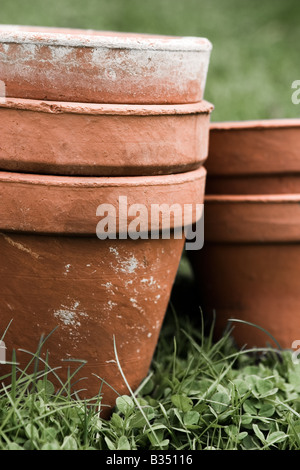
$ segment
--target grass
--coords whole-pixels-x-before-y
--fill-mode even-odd
[[[299,116],[299,106],[292,104],[291,98],[292,92],[291,85],[293,81],[299,79],[299,56],[300,30],[298,26],[300,7],[298,0],[250,0],[150,0],[85,0],[53,0],[49,3],[38,0],[26,0],[26,8],[23,0],[1,0],[0,22],[10,24],[22,24],[99,29],[193,36],[206,36],[214,44],[207,81],[205,97],[216,106],[211,120],[235,120],[263,118],[286,118]]]
[[[170,308],[166,317],[149,374],[136,392],[117,398],[116,407],[108,421],[98,417],[101,410],[101,398],[91,403],[77,399],[71,393],[71,381],[67,382],[56,395],[51,380],[51,369],[50,364],[38,373],[29,375],[26,370],[20,371],[12,364],[11,383],[0,390],[0,450],[189,450],[232,450],[269,449],[292,450],[300,448],[300,366],[293,364],[291,352],[271,349],[238,350],[233,343],[229,331],[218,341],[212,340],[213,327],[208,335],[204,335],[204,325],[201,314],[194,318],[178,315]]]

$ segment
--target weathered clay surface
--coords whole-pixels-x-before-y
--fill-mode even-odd
[[[101,105],[78,103],[64,103],[17,99],[6,99],[0,106],[1,145],[0,150],[0,169],[33,173],[98,176],[170,174],[197,169],[207,157],[210,113],[214,106],[204,101],[190,105]]]
[[[283,119],[277,120],[244,121],[212,123],[210,130],[209,156],[206,162],[206,166],[208,173],[208,177],[214,176],[255,175],[282,174],[299,173],[300,169],[300,161],[299,157],[300,149],[300,119]]]
[[[173,175],[138,177],[76,177],[37,175],[5,172],[0,172],[0,230],[39,233],[54,233],[61,234],[94,235],[99,218],[96,213],[100,204],[110,204],[115,208],[117,227],[119,227],[119,196],[126,196],[128,205],[137,204],[145,204],[150,211],[152,204],[180,204],[183,208],[184,204],[192,204],[193,217],[197,216],[195,202],[202,203],[205,186],[206,170],[202,167],[190,172]],[[171,221],[172,227],[182,223],[182,219],[176,220],[171,213]],[[150,229],[151,220],[149,216],[147,225]]]
[[[205,243],[202,251],[189,253],[199,282],[200,298],[204,311],[210,314],[216,310],[216,337],[220,335],[230,318],[251,322],[269,331],[284,348],[290,348],[300,333],[299,307],[300,278],[298,270],[300,258],[300,219],[299,215],[300,191],[299,177],[300,165],[300,119],[285,119],[241,122],[213,123],[210,129],[209,156],[205,165],[208,171],[207,194],[205,201]],[[234,329],[233,334],[239,346],[265,346],[268,342],[276,346],[267,334],[254,327],[233,323]]]
[[[81,363],[61,362],[70,359],[86,360],[87,364],[73,380],[82,379],[73,389],[78,390],[83,389],[79,396],[87,398],[95,397],[101,389],[101,377],[120,394],[129,393],[117,367],[114,351],[114,336],[120,364],[131,387],[135,389],[147,374],[159,334],[183,247],[183,240],[99,240],[95,237],[67,237],[15,234],[1,232],[0,240],[1,333],[13,318],[12,323],[5,338],[7,355],[10,359],[13,348],[21,348],[35,353],[41,334],[46,335],[58,327],[44,346],[43,360],[48,349],[50,367],[62,367],[55,372],[66,382],[68,365],[73,372]],[[101,391],[103,395],[103,404],[113,406],[117,395],[105,384]],[[19,352],[17,358],[22,367],[29,362],[30,355]],[[0,365],[1,376],[10,371],[11,366]],[[106,417],[111,411],[111,407],[103,409],[101,416]],[[49,377],[57,385],[54,374]]]
[[[102,416],[108,417],[117,395],[94,374],[102,378],[120,394],[129,393],[117,367],[114,351],[114,337],[121,366],[131,387],[135,389],[146,375],[153,355],[183,248],[184,238],[121,240],[99,240],[96,236],[96,225],[99,219],[96,215],[97,206],[102,203],[111,203],[117,207],[116,200],[120,194],[128,197],[128,204],[136,203],[145,204],[149,209],[151,203],[192,203],[203,203],[205,171],[202,167],[194,172],[163,177],[107,178],[56,177],[7,173],[1,173],[0,265],[1,331],[5,329],[9,322],[13,320],[5,338],[8,358],[14,348],[36,352],[40,335],[49,333],[58,326],[46,343],[42,357],[49,351],[49,362],[52,367],[62,366],[56,372],[62,380],[66,379],[68,365],[73,371],[79,363],[62,362],[62,358],[86,360],[88,364],[75,376],[82,379],[73,389],[82,389],[80,397],[92,398],[101,390],[103,403],[109,407],[103,409]],[[21,366],[28,362],[30,356],[19,351],[16,356]],[[0,365],[0,375],[10,370],[10,365]],[[174,220],[168,225],[175,226],[179,221]]]
[[[216,338],[221,334],[229,319],[233,318],[248,321],[263,327],[273,335],[283,348],[291,348],[292,342],[300,336],[300,319],[299,315],[300,303],[300,283],[299,268],[300,262],[299,195],[280,196],[248,197],[240,196],[212,196],[206,197],[205,210],[205,243],[202,250],[189,253],[198,281],[201,306],[209,316],[215,309],[216,315]],[[246,325],[234,324],[233,335],[239,346],[243,345],[264,347],[268,342],[277,347],[267,334],[256,328]]]
[[[276,195],[224,196],[206,196],[205,201],[205,241],[216,243],[220,241],[228,243],[273,242],[298,242],[300,239],[300,213],[299,209],[300,197],[299,193],[289,195]]]
[[[206,38],[174,37],[94,31],[1,25],[0,30],[0,79],[6,83],[6,92],[8,97],[14,97],[49,100],[106,103],[188,103],[200,101],[203,97],[212,44]]]
[[[270,176],[240,176],[212,177],[208,178],[206,186],[206,194],[211,195],[243,195],[290,194],[300,194],[300,175],[295,174],[287,175],[278,175],[274,174]]]

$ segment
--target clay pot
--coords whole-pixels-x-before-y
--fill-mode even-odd
[[[200,302],[205,312],[211,314],[214,308],[216,315],[216,338],[221,335],[229,319],[239,319],[251,322],[267,330],[280,344],[283,348],[291,348],[292,342],[300,337],[300,319],[299,315],[300,305],[300,275],[299,271],[300,261],[300,213],[299,208],[300,194],[293,195],[233,196],[206,196],[205,205],[205,243],[202,250],[189,253],[196,275],[200,291]],[[233,335],[239,347],[245,345],[263,347],[268,343],[275,347],[276,343],[264,332],[254,327],[235,323]]]
[[[0,77],[6,84],[6,96],[43,100],[107,103],[141,103],[145,104],[180,103],[192,103],[202,100],[212,44],[206,38],[174,37],[97,31],[2,25],[0,29],[0,52],[1,56]]]
[[[101,388],[101,380],[94,375],[101,377],[120,394],[129,393],[115,361],[113,338],[115,336],[116,346],[121,366],[131,387],[135,389],[147,373],[157,341],[184,244],[184,237],[177,238],[173,235],[168,239],[129,239],[97,239],[96,230],[99,219],[97,208],[101,203],[112,204],[118,214],[120,209],[118,199],[120,195],[127,197],[128,208],[132,203],[145,204],[149,211],[152,204],[195,204],[203,202],[205,179],[205,170],[201,168],[195,171],[177,175],[127,178],[92,178],[0,173],[0,269],[1,327],[3,331],[12,318],[13,320],[5,338],[8,358],[14,348],[21,348],[35,353],[41,335],[58,328],[47,341],[42,357],[48,348],[50,367],[62,366],[57,372],[62,380],[66,379],[67,367],[71,365],[73,370],[78,364],[62,362],[62,359],[82,359],[88,361],[76,378],[81,381],[75,386],[81,397],[91,398],[101,390],[103,394],[103,404],[110,406],[102,410],[102,416],[108,417],[117,395],[111,388],[105,385]],[[17,359],[21,366],[28,362],[29,356],[18,351]],[[174,217],[169,220],[169,227],[173,228],[183,221]],[[0,375],[10,370],[10,365],[1,365]],[[125,213],[121,211],[117,221],[117,227]],[[150,223],[147,217],[146,225]]]
[[[0,168],[4,170],[51,174],[99,176],[168,174],[188,171],[198,168],[207,157],[210,113],[213,107],[210,103],[202,102],[189,105],[101,105],[78,103],[63,103],[16,99],[8,99],[0,105],[1,142],[0,155]]]

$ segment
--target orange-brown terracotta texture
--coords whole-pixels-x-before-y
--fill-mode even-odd
[[[0,169],[33,173],[98,176],[169,174],[197,169],[207,157],[210,113],[214,106],[204,101],[190,105],[101,105],[78,103],[64,103],[17,99],[6,99],[0,106],[1,145],[0,150]]]
[[[291,348],[292,342],[300,337],[300,319],[299,315],[300,305],[300,278],[299,274],[300,252],[300,214],[299,210],[300,196],[294,195],[236,196],[206,196],[205,209],[205,241],[204,248],[197,252],[191,252],[191,260],[199,283],[200,301],[206,313],[211,314],[214,308],[216,315],[216,336],[220,335],[229,319],[235,318],[251,322],[269,331],[284,348]],[[268,342],[277,347],[268,335],[256,328],[246,325],[235,324],[234,336],[239,346],[243,345],[264,347]]]
[[[300,194],[300,172],[299,174],[262,176],[244,176],[222,177],[214,177],[208,178],[206,186],[206,193],[212,195],[263,195],[274,194],[272,195],[281,194]]]
[[[182,206],[190,204],[203,202],[206,172],[204,167],[194,171],[175,175],[169,175],[142,177],[74,177],[22,174],[6,172],[0,172],[0,222],[2,230],[19,232],[82,235],[94,235],[99,218],[96,213],[97,207],[101,204],[111,204],[116,210],[117,227],[119,227],[119,196],[126,196],[128,206],[135,204],[145,204],[149,208],[154,204],[178,204]],[[170,220],[175,226],[182,223],[182,219]],[[196,216],[195,204],[192,206],[194,218]],[[148,224],[149,230],[151,221],[149,217]],[[162,220],[159,228],[161,228],[164,221]]]
[[[6,84],[6,96],[24,98],[47,100],[104,103],[147,103],[151,104],[174,103],[190,103],[200,101],[203,97],[211,49],[211,44],[206,38],[174,37],[83,30],[59,29],[3,25],[0,28],[0,52],[1,56],[0,77]]]
[[[300,119],[295,119],[215,123],[211,124],[209,155],[205,165],[208,171],[205,208],[205,244],[202,251],[194,254],[192,260],[199,282],[204,309],[211,313],[214,308],[216,312],[216,334],[220,335],[229,318],[235,318],[252,322],[266,329],[286,348],[291,348],[292,343],[300,334],[300,323],[298,314],[300,306],[300,286],[298,268],[300,252],[300,221],[299,217],[300,187],[299,181],[300,169]],[[265,346],[268,341],[275,346],[269,337],[259,329],[249,326],[235,324],[234,336],[240,346],[246,343],[250,346]]]
[[[129,393],[115,363],[114,338],[121,366],[131,387],[135,389],[147,373],[157,341],[184,244],[184,238],[123,240],[99,240],[95,234],[99,219],[96,215],[98,204],[111,202],[118,211],[118,195],[126,196],[129,204],[135,203],[146,204],[149,211],[151,203],[162,203],[194,204],[203,202],[206,171],[202,168],[196,171],[178,175],[128,178],[92,178],[0,173],[0,195],[1,199],[0,220],[0,273],[1,327],[3,331],[12,318],[13,320],[5,338],[8,356],[14,347],[36,352],[40,335],[47,334],[58,326],[45,345],[44,351],[49,350],[49,362],[52,367],[62,366],[56,373],[65,380],[68,363],[63,363],[61,359],[81,359],[89,361],[75,378],[83,378],[75,388],[85,389],[80,396],[92,397],[99,392],[101,380],[92,374],[100,376],[120,393]],[[112,407],[117,395],[105,384],[103,388],[103,403]],[[27,354],[18,352],[17,358],[22,365],[30,358]],[[173,228],[180,222],[174,219],[168,224]],[[105,418],[111,412],[109,408],[102,411]],[[1,365],[1,375],[9,366]]]
[[[243,121],[212,123],[210,127],[210,135],[209,156],[207,160],[206,165],[209,177],[214,176],[271,175],[298,173],[300,172],[300,161],[299,157],[300,149],[300,119],[279,119],[277,120]]]
[[[300,119],[282,119],[278,120],[244,121],[236,122],[212,123],[210,129],[210,137],[209,156],[206,162],[206,167],[208,171],[208,176],[206,190],[207,194],[279,194],[300,193],[299,177],[300,171],[300,162],[299,158],[300,148]]]

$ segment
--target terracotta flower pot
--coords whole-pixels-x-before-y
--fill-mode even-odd
[[[104,103],[149,103],[153,104],[172,103],[190,103],[202,100],[212,44],[205,38],[175,37],[81,30],[1,25],[0,30],[0,52],[1,56],[0,77],[6,84],[6,96],[11,97],[65,101]]]
[[[202,250],[189,253],[198,281],[200,292],[200,301],[205,313],[216,311],[216,336],[219,336],[230,318],[239,319],[254,323],[270,332],[283,348],[291,348],[292,342],[300,337],[300,271],[300,213],[299,209],[300,195],[227,196],[206,196],[205,205],[205,243]],[[264,347],[268,342],[277,347],[267,334],[252,326],[235,324],[234,336],[239,346],[243,345]]]
[[[209,103],[203,102],[187,105],[102,105],[78,103],[65,103],[15,99],[6,99],[0,106],[1,143],[0,150],[0,169],[33,173],[98,176],[167,174],[188,171],[198,168],[207,157],[210,113],[214,107]]]
[[[100,391],[101,381],[95,374],[103,378],[119,393],[129,393],[115,362],[113,339],[114,335],[121,366],[131,387],[135,389],[147,373],[157,341],[184,244],[184,237],[132,239],[115,239],[99,240],[96,235],[96,229],[99,219],[96,208],[101,204],[111,204],[116,210],[117,227],[126,212],[120,212],[119,195],[126,196],[128,207],[133,204],[145,204],[149,211],[152,204],[194,204],[203,202],[205,179],[205,170],[201,168],[195,171],[177,175],[127,178],[92,178],[0,173],[0,273],[1,331],[13,320],[5,338],[8,357],[14,347],[35,352],[41,334],[46,334],[58,326],[44,347],[50,351],[49,362],[52,367],[63,366],[58,373],[62,379],[66,378],[67,368],[70,364],[60,360],[73,358],[87,360],[87,364],[76,377],[83,378],[75,388],[85,389],[80,395],[87,398],[92,397]],[[117,395],[106,385],[102,389],[104,404],[113,406]],[[22,366],[30,357],[24,353],[18,353],[17,358]],[[171,228],[183,222],[174,216],[168,223]],[[10,369],[10,365],[1,365],[0,375]],[[149,219],[141,220],[150,231]],[[110,412],[110,408],[102,413],[104,417]],[[162,227],[163,217],[158,226]],[[133,219],[128,216],[128,223]]]

